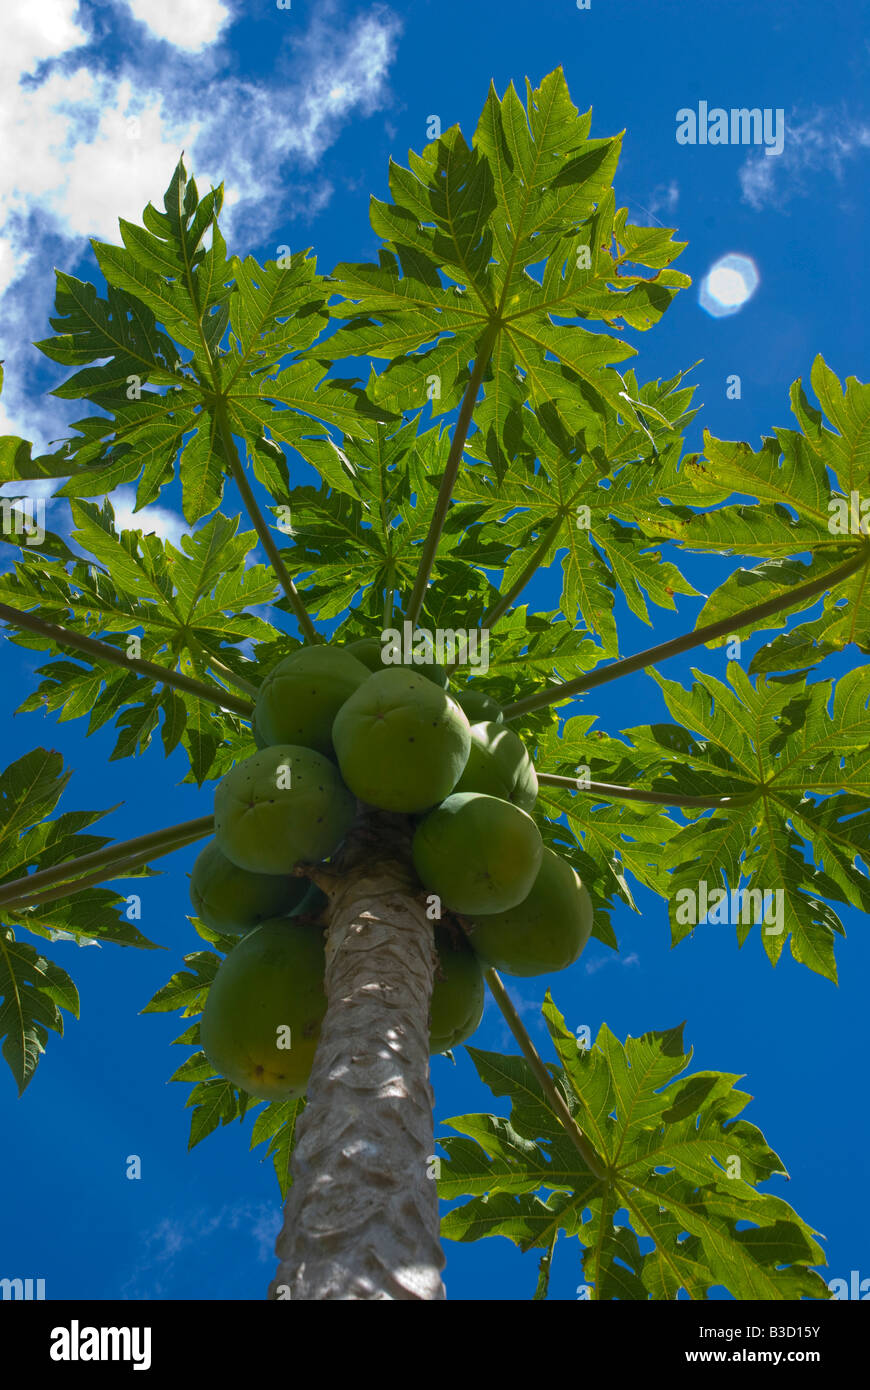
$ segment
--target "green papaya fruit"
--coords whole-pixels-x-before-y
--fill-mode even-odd
[[[193,866],[190,883],[190,898],[197,916],[212,930],[226,934],[248,932],[266,919],[285,916],[301,908],[313,886],[307,878],[253,872],[239,867],[224,855],[215,840],[211,840],[201,850]]]
[[[325,956],[322,928],[294,917],[266,921],[242,938],[221,964],[210,987],[200,1025],[201,1046],[215,1070],[251,1096],[270,1101],[294,1099],[304,1094],[327,1005],[324,989]]]
[[[453,936],[445,926],[435,926],[435,941],[438,958],[438,971],[435,979],[430,1009],[430,1053],[444,1052],[464,1042],[476,1031],[482,1016],[485,998],[485,989],[483,975],[479,961],[466,941]]]
[[[454,789],[456,793],[468,791],[480,792],[513,802],[525,811],[531,812],[537,799],[538,783],[533,761],[521,739],[509,728],[496,722],[486,722],[471,725],[471,746],[467,763]]]
[[[448,677],[445,668],[437,662],[427,662],[418,664],[413,662],[391,662],[383,660],[384,644],[377,638],[366,638],[350,643],[345,649],[374,673],[387,669],[401,668],[411,670],[443,688],[448,686]]]
[[[404,667],[396,667],[375,673],[341,706],[333,726],[333,741],[342,778],[351,791],[364,802],[388,811],[416,813],[435,805],[450,793],[465,765],[471,744],[470,726],[461,708],[440,688]]]
[[[266,746],[289,744],[310,748],[326,756],[333,753],[331,732],[335,716],[348,697],[369,678],[369,670],[347,650],[320,644],[301,648],[282,660],[269,674],[258,691],[254,713],[255,735],[263,739]]]
[[[453,696],[463,709],[471,725],[482,722],[503,723],[503,711],[501,705],[490,696],[479,690],[475,690],[472,686],[468,686]]]
[[[500,798],[478,793],[455,793],[422,819],[412,840],[412,860],[423,886],[439,897],[443,906],[460,914],[498,912],[517,905],[528,895],[539,871],[544,847],[535,821],[522,809]]]
[[[237,764],[219,783],[215,793],[215,837],[221,852],[237,866],[255,873],[289,874],[298,862],[323,860],[333,854],[348,832],[357,812],[355,802],[332,762],[309,748],[287,745],[271,745]]]
[[[487,964],[504,973],[520,977],[529,977],[563,970],[576,962],[590,937],[593,923],[593,908],[588,892],[573,867],[553,851],[545,847],[539,873],[527,897],[514,907],[494,914],[468,914],[466,919],[470,940],[476,952]]]

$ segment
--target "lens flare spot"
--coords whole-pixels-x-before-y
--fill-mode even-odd
[[[713,317],[722,317],[737,313],[752,296],[760,283],[759,273],[753,259],[732,252],[714,263],[701,283],[699,302],[702,308]]]

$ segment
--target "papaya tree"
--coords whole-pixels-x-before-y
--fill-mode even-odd
[[[578,1041],[548,992],[543,1010],[556,1060],[539,1055],[500,976],[544,976],[573,966],[591,936],[617,951],[612,911],[632,901],[629,876],[666,901],[674,943],[736,898],[739,944],[753,932],[774,965],[788,942],[793,959],[833,980],[839,904],[868,908],[868,668],[833,679],[819,669],[833,653],[868,651],[868,527],[832,527],[831,516],[869,485],[865,439],[870,391],[851,377],[844,389],[820,357],[789,397],[797,427],[779,427],[757,448],[704,435],[703,453],[687,453],[683,436],[696,414],[685,372],[641,382],[621,329],[650,330],[688,284],[672,229],[632,224],[613,194],[621,137],[593,138],[558,69],[525,93],[490,91],[471,141],[456,126],[389,170],[389,198],[370,201],[379,260],[320,273],[307,250],[265,261],[229,253],[219,227],[221,187],[202,196],[180,161],[162,202],[120,226],[122,246],[92,242],[102,286],[57,271],[55,332],[36,345],[71,374],[52,394],[92,406],[53,453],[3,438],[0,480],[22,487],[2,539],[18,552],[0,577],[6,640],[47,657],[21,707],[117,726],[116,758],[143,754],[158,729],[166,756],[181,748],[204,801],[201,817],[115,842],[91,829],[102,813],[57,807],[69,776],[59,754],[37,747],[3,773],[0,848],[0,1020],[4,1055],[22,1092],[78,995],[70,976],[29,937],[153,946],[125,915],[121,880],[147,880],[159,858],[195,847],[191,921],[202,942],[146,1007],[187,1019],[178,1043],[194,1049],[172,1078],[193,1084],[191,1144],[257,1107],[252,1139],[269,1144],[285,1204],[272,1299],[442,1299],[442,1235],[462,1241],[499,1233],[542,1256],[536,1297],[544,1297],[557,1238],[578,1238],[591,1299],[704,1299],[718,1285],[737,1298],[826,1298],[816,1231],[763,1183],[786,1169],[742,1111],[749,1099],[729,1073],[692,1072],[681,1029]],[[512,1112],[459,1117],[436,1160],[429,1056],[469,1042],[480,1020],[486,983],[517,1041],[517,1056],[469,1050],[482,1081]],[[617,597],[644,622],[699,593],[680,570],[681,553],[745,556],[682,635],[627,655],[619,641]],[[608,732],[576,700],[633,673],[663,697],[672,720]],[[113,489],[135,484],[137,511],[178,480],[187,532],[179,544],[115,524]],[[770,631],[747,670],[732,659],[726,683],[698,669],[688,690],[658,670],[671,656]],[[27,486],[46,479],[71,508],[72,532],[34,534],[25,514]],[[529,586],[558,561],[562,590],[551,609],[530,609]],[[439,1197],[455,1203],[439,1227]]]

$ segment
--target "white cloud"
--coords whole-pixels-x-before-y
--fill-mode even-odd
[[[658,212],[662,210],[669,216],[676,210],[679,199],[679,187],[675,180],[671,180],[667,185],[660,184],[655,187],[649,198],[648,206],[644,209],[650,216],[655,217]]]
[[[128,530],[139,530],[144,534],[155,533],[162,539],[169,540],[176,548],[180,548],[181,537],[188,533],[190,529],[183,517],[170,509],[151,504],[134,513],[135,491],[132,487],[120,487],[111,493],[110,499],[115,515],[115,526],[117,531]]]
[[[288,192],[284,205],[290,216],[309,222],[328,206],[334,192],[334,185],[329,180],[319,180],[312,183],[296,183]]]
[[[259,1215],[249,1226],[249,1230],[257,1245],[257,1257],[260,1262],[267,1262],[275,1257],[275,1243],[282,1226],[282,1214],[274,1208],[260,1208]]]
[[[298,67],[305,76],[295,84],[284,109],[293,112],[293,119],[280,124],[275,133],[277,148],[298,153],[312,164],[335,138],[338,129],[357,107],[367,117],[382,105],[386,73],[393,58],[400,25],[390,12],[377,9],[361,16],[343,33],[338,29],[333,4],[321,8],[307,34],[294,45]]]
[[[0,485],[0,495],[15,497],[25,496],[49,502],[53,493],[62,483],[62,479],[35,479],[23,481],[16,481]],[[57,505],[64,504],[67,499],[57,499]]]
[[[292,221],[310,219],[329,205],[334,185],[322,175],[302,181],[286,176],[293,165],[313,166],[351,118],[370,115],[387,100],[387,77],[401,23],[389,10],[376,6],[345,28],[329,0],[319,5],[306,29],[300,30],[296,13],[272,59],[272,70],[250,82],[226,71],[227,56],[217,38],[231,13],[221,0],[130,0],[130,9],[144,24],[109,74],[101,45],[88,45],[89,12],[72,0],[4,0],[0,39],[0,284],[6,348],[6,379],[0,409],[0,433],[32,439],[38,454],[69,433],[68,422],[82,414],[80,405],[48,398],[39,403],[32,376],[46,362],[28,343],[50,334],[55,265],[74,270],[90,236],[118,243],[118,216],[139,223],[146,202],[158,204],[182,149],[202,195],[214,182],[226,184],[222,228],[227,238],[259,242],[274,232],[275,244],[295,244]],[[214,46],[193,59],[189,50],[209,43]],[[276,199],[275,188],[283,184],[289,191]]]
[[[121,1295],[135,1300],[180,1297],[179,1282],[183,1276],[179,1266],[179,1257],[187,1258],[199,1251],[201,1267],[206,1267],[209,1254],[205,1243],[216,1235],[223,1235],[225,1248],[227,1230],[241,1233],[235,1245],[240,1256],[246,1256],[245,1237],[254,1237],[257,1260],[264,1263],[274,1260],[274,1245],[281,1226],[281,1212],[276,1206],[261,1203],[241,1202],[233,1206],[225,1205],[216,1211],[198,1210],[161,1220],[153,1230],[139,1232],[140,1249],[136,1263],[121,1290]]]
[[[870,125],[856,120],[842,112],[822,108],[807,119],[787,122],[783,152],[774,158],[766,157],[763,152],[750,154],[738,172],[742,193],[742,200],[757,210],[769,204],[781,205],[795,196],[807,196],[810,192],[803,175],[810,173],[832,173],[839,183],[843,178],[845,165],[870,147]]]
[[[196,52],[215,41],[232,15],[222,0],[126,0],[133,18],[145,24],[155,36],[185,50]]]
[[[72,538],[74,527],[68,498],[52,498],[51,494],[63,483],[61,479],[19,481],[0,485],[0,498],[26,499],[32,508],[32,513],[44,528],[58,535],[68,543],[73,551],[92,559],[89,552],[83,550]],[[168,508],[153,503],[134,513],[135,491],[134,487],[122,486],[115,489],[109,496],[115,517],[115,528],[117,532],[137,530],[146,535],[152,533],[181,550],[181,538],[191,530],[183,516]],[[10,557],[5,546],[0,549],[0,569]],[[268,618],[268,607],[259,609],[259,615]],[[89,498],[90,503],[100,504],[100,498]]]
[[[5,0],[0,20],[0,73],[16,82],[19,74],[29,73],[42,61],[59,55],[86,42],[88,34],[75,23],[74,16],[79,7],[79,0]]]
[[[161,194],[182,147],[193,147],[205,120],[188,117],[177,120],[162,110],[162,97],[125,79],[117,82],[80,68],[73,73],[53,72],[38,88],[21,91],[17,101],[3,106],[0,116],[3,155],[0,159],[0,185],[20,274],[33,254],[33,216],[67,238],[117,239],[118,217],[137,221],[145,204]]]
[[[613,954],[588,961],[585,966],[585,973],[594,974],[602,968],[612,964],[619,964],[622,968],[639,966],[639,957],[635,952],[625,956]]]

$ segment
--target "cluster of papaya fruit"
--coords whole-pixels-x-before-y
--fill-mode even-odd
[[[591,933],[593,908],[575,869],[545,846],[531,813],[539,790],[533,762],[521,739],[505,725],[499,704],[471,686],[451,697],[446,670],[437,663],[383,665],[381,642],[365,639],[340,647],[321,645],[297,649],[271,671],[258,691],[252,728],[258,751],[234,767],[219,783],[215,797],[215,838],[200,853],[191,876],[191,897],[198,916],[212,929],[242,938],[221,964],[209,993],[201,1024],[202,1047],[217,1070],[249,1093],[265,1099],[286,1099],[304,1092],[325,1011],[323,922],[318,919],[327,900],[316,886],[292,872],[297,864],[325,861],[337,852],[357,816],[357,802],[413,818],[411,855],[417,876],[445,922],[433,924],[439,964],[430,1012],[430,1051],[442,1052],[470,1037],[479,1024],[484,1002],[483,966],[493,966],[511,975],[530,976],[563,969],[576,961]]]

